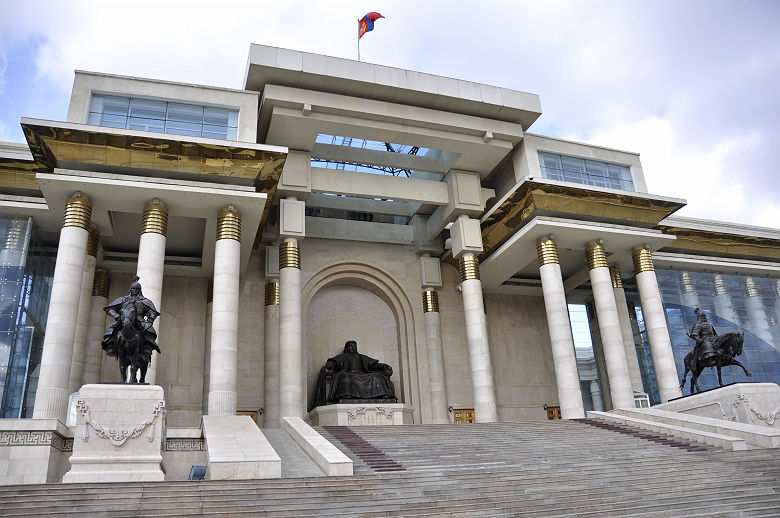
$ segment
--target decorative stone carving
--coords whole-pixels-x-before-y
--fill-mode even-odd
[[[152,424],[154,420],[164,408],[164,401],[158,402],[155,406],[150,417],[142,423],[128,428],[113,428],[97,423],[90,419],[90,413],[88,405],[80,399],[77,404],[77,410],[84,418],[83,423],[79,425],[80,430],[77,430],[77,436],[81,437],[85,442],[88,440],[88,429],[87,424],[95,430],[98,437],[109,439],[113,445],[120,446],[125,443],[127,439],[140,436],[143,431],[148,425]],[[154,427],[149,429],[147,437],[150,442],[154,440]]]

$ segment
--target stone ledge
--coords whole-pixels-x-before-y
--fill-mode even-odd
[[[212,480],[224,480],[281,478],[281,460],[271,445],[249,416],[212,416],[204,415],[203,420],[203,427],[206,443],[208,463],[208,477]]]
[[[364,403],[358,404],[339,404],[327,405],[314,408],[308,415],[313,426],[360,426],[383,425],[401,425],[413,423],[413,408],[403,403]]]
[[[301,419],[297,417],[283,417],[282,427],[328,476],[353,476],[353,461]]]

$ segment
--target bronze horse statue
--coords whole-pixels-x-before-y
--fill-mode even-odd
[[[719,385],[723,386],[721,371],[722,367],[733,365],[740,366],[748,377],[752,376],[749,370],[734,358],[742,353],[744,338],[744,333],[731,332],[723,335],[714,337],[712,342],[714,354],[707,354],[703,348],[698,349],[694,347],[686,356],[684,360],[685,371],[680,384],[681,391],[685,384],[688,372],[692,373],[690,389],[690,393],[694,394],[694,389],[701,393],[701,389],[698,383],[698,378],[703,370],[708,367],[716,367],[718,376]]]

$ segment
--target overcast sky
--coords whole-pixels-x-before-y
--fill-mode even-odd
[[[250,42],[356,59],[357,20],[370,10],[385,15],[361,41],[361,57],[364,61],[480,82],[540,94],[544,115],[531,127],[532,132],[639,152],[650,193],[685,198],[689,203],[678,215],[780,228],[780,1],[627,0],[623,1],[388,1],[141,1],[72,1],[0,0],[0,140],[23,141],[18,119],[23,116],[64,121],[75,69],[241,88]]]

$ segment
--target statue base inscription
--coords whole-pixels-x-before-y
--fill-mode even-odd
[[[413,424],[413,411],[412,406],[400,403],[377,402],[383,400],[374,400],[370,402],[365,400],[358,403],[325,405],[314,408],[308,413],[312,426],[361,426],[384,425],[396,425]]]
[[[76,407],[77,418],[73,444],[73,453],[70,459],[71,469],[63,477],[63,483],[92,482],[164,481],[164,474],[161,468],[165,405],[163,389],[156,385],[122,385],[90,384],[81,387]]]

